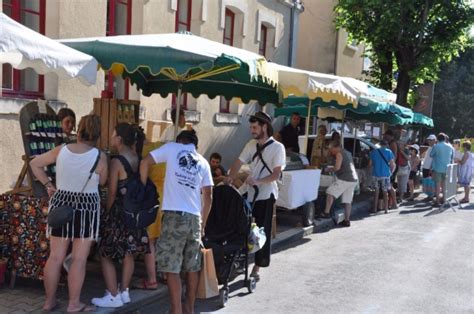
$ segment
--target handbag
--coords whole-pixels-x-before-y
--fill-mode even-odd
[[[75,195],[73,205],[75,206],[67,205],[61,205],[50,209],[47,219],[48,225],[54,229],[60,228],[69,222],[73,219],[74,212],[77,202],[77,195]],[[98,154],[93,166],[90,171],[88,178],[81,191],[82,193],[90,180],[98,164],[100,157],[100,150],[98,150]]]
[[[219,295],[218,282],[214,261],[213,253],[212,249],[201,248],[202,256],[202,265],[199,277],[198,287],[196,297],[200,299],[207,299]]]

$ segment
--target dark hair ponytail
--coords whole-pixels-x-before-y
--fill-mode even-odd
[[[143,149],[144,143],[146,137],[144,131],[144,129],[138,125],[133,125],[134,129],[135,144],[135,148],[138,156],[139,156],[140,159],[142,156]]]
[[[135,149],[138,155],[141,159],[145,137],[144,131],[140,126],[127,123],[120,123],[116,125],[115,129],[117,136],[121,136],[123,144],[129,147],[133,147],[135,144]]]

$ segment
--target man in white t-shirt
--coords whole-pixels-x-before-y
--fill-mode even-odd
[[[160,142],[174,142],[175,140],[175,130],[176,112],[176,108],[173,108],[171,112],[172,125],[168,126],[163,133],[160,138]],[[177,134],[179,134],[183,131],[187,130],[184,110],[180,110],[179,117],[178,127],[178,131]]]
[[[166,175],[162,208],[163,214],[161,234],[157,241],[157,254],[156,259],[158,271],[167,273],[167,282],[169,290],[171,308],[170,313],[192,313],[194,309],[194,303],[196,296],[198,281],[198,273],[201,268],[201,240],[211,206],[213,181],[209,164],[205,158],[197,152],[198,138],[193,130],[181,132],[177,137],[177,143],[168,143],[153,151],[141,162],[140,169],[141,182],[146,182],[149,168],[154,164],[166,162]],[[180,271],[187,272],[186,302],[181,306],[181,282]]]
[[[251,274],[256,280],[259,280],[259,271],[260,267],[268,267],[270,262],[271,248],[271,239],[273,208],[275,201],[278,197],[278,189],[277,182],[286,163],[286,155],[284,146],[279,142],[274,140],[273,136],[272,120],[270,116],[263,112],[258,112],[249,118],[250,129],[253,139],[247,143],[239,157],[231,167],[229,175],[224,181],[229,184],[233,182],[237,178],[238,172],[242,164],[249,164],[250,168],[250,173],[245,183],[241,188],[241,192],[247,193],[247,199],[251,201],[254,199],[254,191],[253,186],[257,186],[259,191],[254,207],[253,214],[257,225],[264,228],[266,236],[266,242],[263,248],[256,253],[255,258],[255,264]]]

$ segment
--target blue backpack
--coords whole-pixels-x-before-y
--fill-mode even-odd
[[[119,159],[127,173],[127,180],[124,187],[117,192],[122,195],[123,207],[122,215],[125,226],[130,229],[138,229],[145,228],[155,222],[159,207],[159,196],[156,187],[149,178],[145,186],[141,181],[139,171],[134,172],[131,166],[126,158],[120,155],[113,157]]]

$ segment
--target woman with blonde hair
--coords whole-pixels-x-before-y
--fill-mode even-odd
[[[33,159],[30,164],[32,170],[35,176],[46,188],[50,197],[49,206],[50,212],[63,206],[72,207],[72,219],[57,227],[48,226],[48,233],[50,237],[50,254],[44,270],[44,282],[46,297],[43,310],[50,311],[57,308],[56,294],[62,266],[69,246],[72,241],[72,262],[68,274],[69,299],[67,312],[82,312],[95,310],[80,301],[81,291],[85,276],[87,258],[92,244],[98,237],[100,214],[99,184],[104,185],[107,179],[107,162],[105,154],[95,147],[100,135],[100,118],[95,115],[87,115],[82,118],[78,126],[77,143],[62,145]],[[56,186],[51,182],[44,170],[46,166],[56,163]]]

